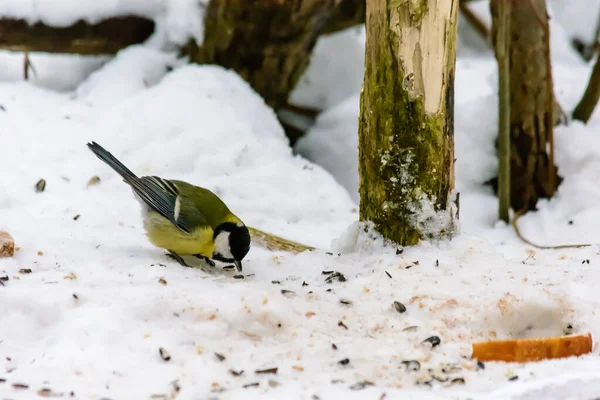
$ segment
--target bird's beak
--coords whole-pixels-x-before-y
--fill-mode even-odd
[[[242,262],[239,260],[234,260],[234,262],[235,266],[238,271],[238,272],[242,272]]]

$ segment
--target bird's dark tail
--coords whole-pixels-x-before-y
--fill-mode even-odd
[[[109,152],[101,146],[95,142],[90,142],[92,143],[87,143],[88,148],[100,159],[122,176],[125,181],[130,184],[139,180],[137,176],[123,164]]]

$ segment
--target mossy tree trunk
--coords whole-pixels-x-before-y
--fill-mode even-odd
[[[515,212],[533,210],[539,198],[549,198],[554,194],[560,181],[552,158],[552,134],[557,106],[554,98],[550,65],[550,52],[547,34],[549,30],[547,13],[545,0],[512,1],[510,28],[511,35],[510,52],[510,133],[511,149],[510,180],[511,206]],[[493,24],[498,25],[498,0],[491,0],[491,7]]]
[[[359,133],[360,219],[374,222],[377,230],[386,238],[402,245],[414,245],[422,238],[444,238],[454,233],[458,202],[453,194],[454,184],[454,78],[456,51],[458,0],[367,0],[365,74],[363,89],[361,96]]]
[[[187,50],[193,62],[217,64],[234,70],[248,82],[265,100],[271,106],[276,109],[286,104],[290,93],[309,64],[310,56],[318,38],[331,16],[339,0],[295,0],[277,1],[213,0],[208,5],[205,17],[205,37],[201,48],[195,48],[191,42]]]

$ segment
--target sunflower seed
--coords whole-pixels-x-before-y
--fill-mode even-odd
[[[398,313],[402,313],[406,312],[407,309],[406,308],[403,304],[397,301],[394,301],[393,304],[394,307]]]
[[[217,358],[220,362],[224,361],[226,358],[225,356],[219,353],[215,353],[217,352],[214,353]]]
[[[272,368],[260,370],[255,370],[255,373],[258,374],[276,374],[278,370],[278,368],[276,367],[274,368]]]
[[[162,360],[167,361],[168,361],[172,358],[171,357],[167,350],[161,347],[159,349],[159,353]]]
[[[37,193],[44,192],[44,191],[46,187],[46,183],[45,179],[40,179],[35,185],[35,190]]]
[[[339,361],[338,360],[338,364],[343,365],[347,365],[351,362],[350,361],[348,358],[344,358],[346,359],[343,359]]]
[[[234,376],[241,376],[244,372],[244,370],[237,371],[230,369],[229,372]]]

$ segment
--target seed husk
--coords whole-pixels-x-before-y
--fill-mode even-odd
[[[419,361],[415,360],[406,360],[401,362],[404,364],[406,368],[407,371],[419,371],[421,367],[421,365]]]
[[[339,321],[338,324],[338,326],[345,328],[347,331],[348,329],[348,327],[341,321]]]
[[[230,369],[229,372],[234,376],[241,376],[244,372],[244,370],[236,371],[232,369]]]
[[[394,307],[398,313],[403,313],[407,311],[405,305],[397,301],[394,301],[393,304]]]
[[[282,295],[288,298],[291,298],[296,296],[296,294],[295,292],[290,290],[282,289],[281,292]]]
[[[272,368],[271,368],[260,370],[255,370],[255,373],[258,374],[276,374],[278,370],[278,368],[276,367]]]
[[[343,359],[339,361],[338,360],[338,364],[343,365],[347,365],[351,362],[350,361],[348,358],[344,358],[346,359]]]
[[[333,342],[332,344],[332,348],[333,350],[337,350],[338,349],[337,344],[336,346]]]
[[[33,271],[32,270],[28,268],[24,268],[19,270],[19,273],[24,274],[29,274]]]
[[[357,382],[357,383],[351,386],[350,385],[350,390],[361,390],[368,386],[371,386],[375,384],[369,381],[360,381],[362,382]]]
[[[44,192],[46,187],[46,183],[45,179],[40,179],[35,185],[35,191],[38,193]]]
[[[79,219],[81,215],[80,214],[76,214],[73,218],[74,221],[77,221]]]
[[[214,353],[217,359],[221,362],[225,360],[226,358],[225,356],[219,353],[215,353],[217,352]]]
[[[437,336],[431,336],[423,341],[423,343],[427,342],[431,344],[432,348],[433,348],[441,344],[441,339]]]
[[[346,278],[345,277],[342,273],[338,272],[334,272],[327,277],[325,281],[327,283],[332,283],[334,279],[340,282],[346,282]]]
[[[450,386],[458,384],[464,384],[466,383],[464,378],[460,377],[458,377],[453,379],[452,379],[447,386]]]
[[[340,303],[344,305],[350,305],[353,303],[349,300],[345,299],[340,299]]]
[[[243,385],[243,388],[248,388],[259,387],[260,385],[260,383],[258,382],[252,382],[254,383],[250,383]]]
[[[101,179],[97,176],[94,176],[90,178],[87,184],[88,187],[91,186],[95,185],[99,183],[100,183]]]
[[[277,280],[274,280],[270,283],[275,284],[281,284],[281,282]]]
[[[172,358],[171,357],[167,350],[162,347],[159,348],[159,353],[162,360],[167,361],[168,361]]]
[[[510,376],[509,381],[515,381],[519,379],[519,376],[517,375],[511,377]]]
[[[392,279],[392,276],[388,271],[384,271],[388,277],[388,278]]]
[[[479,361],[477,363],[477,368],[482,370],[485,369],[485,364],[483,362]]]

